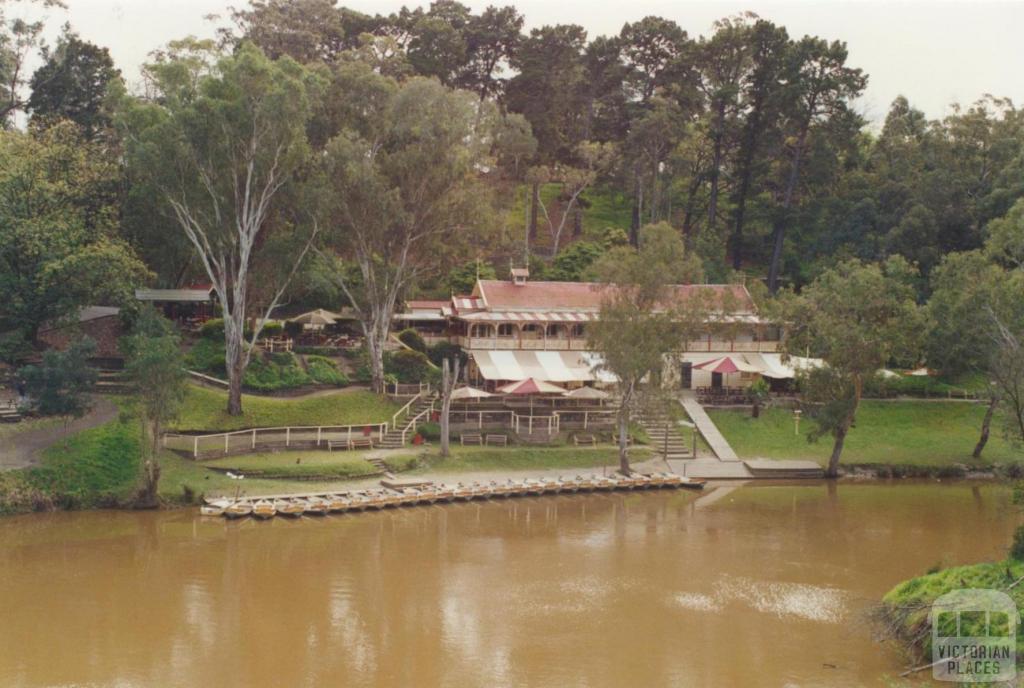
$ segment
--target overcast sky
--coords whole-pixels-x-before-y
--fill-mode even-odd
[[[693,36],[710,33],[713,20],[747,9],[784,26],[794,38],[808,33],[848,43],[850,64],[864,69],[870,77],[866,93],[858,105],[863,114],[875,121],[883,119],[889,103],[901,93],[931,118],[944,116],[953,102],[969,104],[986,93],[1010,97],[1018,105],[1024,103],[1024,2],[917,2],[841,1],[737,2],[730,0],[515,0],[461,0],[477,12],[489,4],[513,4],[526,16],[527,28],[554,23],[579,23],[593,36],[617,33],[623,24],[653,14],[674,20]],[[85,38],[107,48],[130,82],[138,79],[137,67],[151,50],[184,35],[211,36],[214,26],[203,16],[216,13],[226,19],[228,6],[246,4],[244,0],[67,0],[68,11],[54,13],[54,25],[66,20]],[[389,13],[408,3],[377,0],[338,0],[342,4],[367,13]]]

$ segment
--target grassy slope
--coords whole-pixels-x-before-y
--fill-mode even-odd
[[[619,227],[628,233],[631,222],[631,200],[619,191],[597,186],[586,191],[582,196],[589,205],[585,208],[583,218],[583,237],[590,239],[598,238],[609,227]],[[514,200],[508,212],[508,223],[514,236],[521,236],[526,219],[524,202],[528,194],[523,185],[518,185],[514,192]],[[561,187],[557,184],[547,184],[542,187],[541,196],[548,208],[554,214],[552,219],[557,224],[561,212],[557,200]],[[541,236],[541,244],[547,245],[548,229],[542,213],[538,212],[538,232]],[[566,245],[571,237],[571,225],[567,224],[562,236],[562,247]]]
[[[901,401],[897,402],[864,401],[858,414],[856,427],[849,434],[843,453],[845,463],[882,463],[930,465],[971,461],[970,455],[977,440],[984,411],[981,405],[961,403]],[[739,455],[744,458],[805,459],[826,462],[832,446],[831,437],[823,437],[815,443],[808,443],[804,434],[814,423],[805,417],[801,422],[801,435],[795,435],[792,412],[781,409],[769,409],[757,420],[750,418],[749,411],[709,410],[710,416]],[[1024,460],[1024,452],[1013,447],[994,429],[983,455],[985,464]]]
[[[231,417],[225,412],[227,393],[190,384],[180,419],[173,424],[173,429],[183,431],[209,431],[214,432],[259,427],[326,425],[341,425],[385,422],[400,406],[368,391],[356,390],[327,395],[299,398],[273,398],[243,395],[243,416]]]
[[[434,455],[425,458],[429,465],[423,471],[452,471],[507,470],[575,468],[590,468],[603,465],[618,466],[618,450],[613,447],[519,447],[509,448],[463,447],[452,447],[452,456],[444,461]],[[631,461],[642,461],[649,457],[645,449],[635,448],[630,451]]]
[[[1024,586],[1018,585],[1011,589],[1007,589],[1009,585],[1024,575],[1024,563],[1009,560],[1001,562],[990,562],[951,568],[904,581],[891,590],[883,599],[887,614],[891,619],[900,618],[899,629],[905,643],[909,643],[911,652],[921,657],[929,657],[931,653],[931,633],[923,633],[915,645],[909,639],[922,623],[927,624],[931,604],[937,597],[954,590],[973,588],[1002,590],[1008,593],[1019,609],[1024,605]],[[1024,660],[1024,635],[1017,634],[1017,656]]]

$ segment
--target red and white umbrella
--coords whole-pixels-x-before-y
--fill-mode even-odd
[[[505,394],[516,395],[555,394],[564,394],[566,390],[556,385],[533,378],[528,378],[521,381],[510,383],[498,388],[498,391]]]
[[[498,392],[511,395],[523,395],[528,396],[530,403],[530,416],[533,416],[533,396],[541,394],[565,394],[566,390],[556,385],[533,378],[528,378],[518,382],[510,383],[498,388]]]
[[[726,374],[740,372],[745,372],[752,373],[761,372],[761,370],[740,358],[735,358],[731,356],[723,356],[691,366],[694,368],[703,370],[714,373]]]

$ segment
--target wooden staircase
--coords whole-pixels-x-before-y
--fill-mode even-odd
[[[380,443],[380,449],[397,449],[404,447],[403,434],[406,441],[414,437],[414,426],[429,422],[429,410],[436,404],[436,394],[432,393],[418,397],[410,407],[408,413],[403,420],[399,422],[389,429]]]
[[[7,423],[16,423],[21,421],[22,417],[14,402],[0,402],[0,422]]]
[[[692,443],[680,431],[678,426],[672,418],[662,410],[647,410],[640,415],[639,422],[644,429],[650,441],[649,447],[658,455],[668,460],[686,459],[694,458]]]

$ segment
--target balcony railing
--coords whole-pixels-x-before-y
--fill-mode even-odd
[[[456,342],[465,349],[486,350],[514,350],[581,351],[588,350],[586,339],[551,338],[545,339],[519,339],[515,337],[457,337]],[[773,353],[779,350],[779,341],[762,341],[758,342],[744,341],[735,342],[718,340],[697,340],[688,343],[687,351],[696,353],[705,352],[740,353],[754,352]]]

